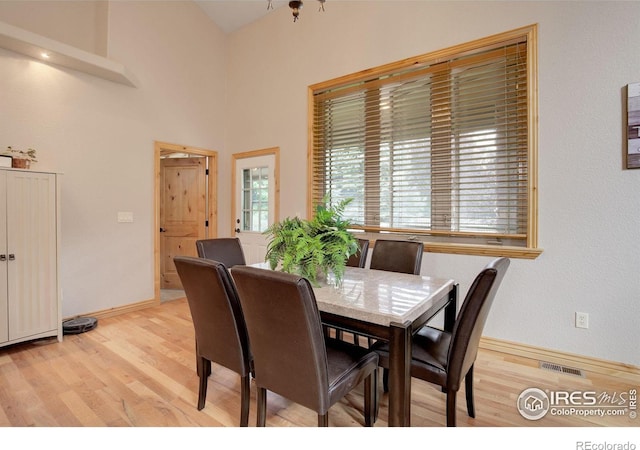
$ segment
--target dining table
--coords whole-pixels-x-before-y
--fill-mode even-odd
[[[323,324],[330,327],[389,342],[389,383],[388,426],[411,426],[411,352],[413,335],[437,314],[443,311],[443,329],[452,331],[455,319],[458,297],[458,284],[451,279],[353,267],[347,267],[340,282],[336,283],[335,276],[330,273],[326,279],[312,286]],[[259,263],[252,266],[269,269],[268,263]]]

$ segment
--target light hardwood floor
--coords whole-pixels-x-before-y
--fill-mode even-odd
[[[239,422],[239,378],[235,373],[214,364],[209,384],[206,407],[201,411],[196,410],[198,379],[195,371],[194,334],[186,300],[179,299],[147,309],[100,320],[97,328],[86,333],[65,336],[64,341],[47,340],[0,349],[0,426],[75,427],[236,427]],[[547,416],[537,422],[524,419],[516,410],[516,399],[525,388],[536,387],[541,389],[619,393],[639,388],[640,382],[635,375],[616,377],[587,372],[584,377],[561,374],[540,369],[536,361],[481,349],[475,365],[476,419],[467,417],[463,391],[458,395],[458,426],[463,427],[638,427],[640,420],[628,416],[612,417]],[[412,383],[412,425],[416,427],[442,427],[445,423],[444,395],[438,388],[415,378]],[[317,419],[316,413],[269,392],[267,427],[315,427]],[[363,397],[360,387],[329,411],[329,422],[331,427],[359,427],[363,425],[362,413]],[[382,394],[379,418],[375,427],[386,427],[388,396]],[[255,390],[253,390],[249,426],[255,426]]]

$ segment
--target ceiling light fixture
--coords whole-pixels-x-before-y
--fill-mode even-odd
[[[289,2],[289,7],[291,8],[294,19],[294,22],[298,21],[300,12],[303,6],[303,0],[293,0]],[[320,3],[319,11],[324,11],[324,4],[327,0],[316,0]],[[267,10],[273,9],[272,0],[268,0]]]
[[[299,0],[291,0],[293,1],[289,1],[289,6],[292,10],[292,13],[294,18],[294,22],[298,21],[300,10],[302,9],[303,5],[303,1]]]

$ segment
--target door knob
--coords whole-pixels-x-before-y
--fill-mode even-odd
[[[162,227],[160,228],[160,232],[166,232],[166,229]]]

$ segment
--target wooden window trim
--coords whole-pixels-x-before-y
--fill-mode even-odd
[[[511,40],[517,40],[526,35],[527,43],[527,112],[528,116],[527,133],[528,144],[527,151],[528,164],[527,193],[527,231],[524,237],[527,243],[523,246],[512,246],[450,243],[425,241],[424,246],[426,252],[491,256],[502,256],[527,259],[536,259],[543,251],[538,245],[538,130],[537,41],[537,24],[527,26],[425,54],[329,80],[309,86],[308,91],[308,182],[307,213],[309,217],[313,214],[314,203],[313,192],[313,145],[314,93],[378,78],[383,75],[434,63],[440,59],[449,60],[452,55],[461,55],[494,45],[502,45]],[[386,238],[412,239],[421,234],[411,230],[393,229],[397,234],[377,234]],[[368,227],[364,230],[374,241],[376,237],[376,230]],[[433,230],[423,233],[430,235],[447,234]]]

